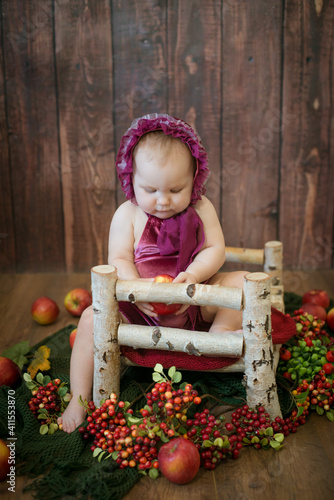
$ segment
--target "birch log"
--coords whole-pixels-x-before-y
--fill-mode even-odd
[[[202,306],[203,305],[223,307],[240,310],[242,309],[243,294],[241,288],[227,287],[222,287],[218,285],[189,284],[183,283],[159,283],[143,281],[136,281],[118,280],[116,286],[116,292],[117,300],[122,301],[129,301],[133,303],[140,301],[147,302],[163,302],[167,304],[177,303]]]
[[[245,263],[263,265],[264,261],[264,249],[252,249],[232,247],[225,247],[226,262]]]
[[[183,352],[197,356],[205,355],[210,356],[225,356],[240,357],[243,353],[243,334],[240,332],[224,332],[223,334],[206,332],[200,332],[174,328],[157,326],[153,327],[138,325],[120,324],[118,333],[119,344],[136,348],[152,349],[152,348],[171,351]]]
[[[117,336],[117,332],[119,321],[119,314],[115,291],[116,287],[117,273],[116,269],[112,266],[103,265],[93,267],[91,271],[94,320],[94,371],[93,394],[93,400],[96,406],[100,406],[101,399],[108,398],[111,392],[119,394],[120,376],[120,354]]]
[[[264,271],[270,275],[272,285],[277,286],[282,284],[283,255],[283,244],[278,241],[270,241],[265,243],[264,256]]]
[[[273,347],[271,333],[271,312],[270,289],[270,278],[268,274],[259,272],[247,274],[244,279],[244,306],[243,317],[244,351],[245,373],[244,378],[246,383],[247,403],[250,407],[256,408],[263,405],[273,420],[277,416],[281,416],[281,412],[277,392]]]

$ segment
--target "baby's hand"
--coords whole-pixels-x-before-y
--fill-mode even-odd
[[[182,272],[178,274],[178,275],[173,281],[173,283],[188,283],[193,284],[197,283],[197,279],[196,278],[192,273],[186,272]]]
[[[150,303],[146,302],[135,302],[136,306],[145,314],[152,317],[157,317],[158,315],[154,312],[154,308],[153,307]],[[139,280],[154,282],[154,278],[139,278]]]
[[[197,283],[196,277],[191,273],[187,272],[182,272],[178,274],[178,275],[173,281],[173,283],[187,283],[192,284]],[[181,307],[175,314],[176,315],[182,314],[185,310],[186,311],[189,306],[190,305],[184,304]]]

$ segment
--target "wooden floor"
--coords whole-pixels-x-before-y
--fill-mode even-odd
[[[195,500],[204,499],[208,500],[230,498],[238,500],[256,500],[260,498],[281,499],[328,500],[334,497],[334,423],[330,423],[326,418],[313,414],[304,426],[300,428],[296,434],[288,437],[282,450],[257,451],[249,448],[242,449],[239,459],[229,461],[221,465],[214,471],[201,470],[190,484],[183,486],[177,486],[170,483],[162,477],[155,481],[145,478],[141,479],[124,499],[133,500],[143,496],[147,500],[171,500],[181,498]],[[63,301],[65,294],[74,287],[90,287],[90,276],[81,274],[63,275],[42,274],[36,275],[25,274],[21,275],[0,275],[0,352],[21,340],[29,340],[32,345],[65,326],[77,322],[64,308]],[[312,272],[296,271],[284,273],[286,289],[300,294],[312,288],[324,288],[334,298],[334,270]],[[59,304],[61,311],[57,322],[49,326],[39,326],[31,319],[30,310],[32,302],[41,295],[49,296]],[[18,477],[16,483],[16,495],[7,491],[6,481],[0,482],[0,496],[5,500],[15,498],[33,498],[22,494],[22,488],[30,481],[26,478]]]

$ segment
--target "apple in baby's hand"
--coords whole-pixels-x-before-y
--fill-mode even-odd
[[[85,289],[77,288],[72,290],[65,296],[64,303],[67,310],[74,316],[80,316],[86,308],[92,304],[92,297],[90,293]]]
[[[327,315],[326,322],[329,328],[333,331],[334,331],[334,308],[331,308]]]
[[[310,314],[313,316],[316,316],[323,321],[326,321],[326,313],[325,309],[321,306],[313,303],[304,303],[306,304],[302,304],[301,308],[305,313]]]
[[[51,324],[56,321],[59,313],[59,308],[56,302],[48,297],[42,296],[35,300],[31,308],[31,313],[34,320],[38,323],[42,325],[47,325]]]
[[[0,481],[4,480],[6,478],[10,471],[10,465],[8,461],[10,455],[10,451],[6,444],[3,440],[0,440]]]
[[[10,359],[5,357],[0,357],[0,386],[4,386],[15,387],[21,379],[22,375],[21,376],[21,371],[18,365]]]
[[[180,308],[182,304],[175,304],[155,303],[156,302],[150,304],[154,307],[154,312],[158,314],[159,315],[168,315],[176,313]],[[159,283],[169,283],[173,282],[174,279],[175,278],[167,274],[163,274],[155,277],[154,282]]]
[[[171,482],[177,484],[185,484],[189,482],[194,478],[198,471],[200,466],[200,457],[198,449],[193,442],[181,437],[171,439],[169,442],[164,444],[160,449],[158,456],[159,467],[163,475]]]
[[[73,347],[77,331],[77,328],[75,328],[70,334],[69,339],[69,343],[72,350],[73,348]]]
[[[330,299],[328,293],[324,290],[318,289],[314,289],[305,293],[302,298],[302,304],[307,303],[312,303],[318,305],[319,305],[325,309],[329,307],[330,303]]]

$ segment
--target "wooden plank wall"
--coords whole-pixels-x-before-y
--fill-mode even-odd
[[[186,120],[197,129],[209,154],[211,173],[206,192],[220,216],[227,245],[260,248],[268,239],[280,239],[284,244],[285,265],[291,268],[329,268],[333,266],[334,206],[333,196],[334,176],[334,67],[333,54],[334,0],[251,0],[49,0],[28,0],[21,2],[3,0],[0,5],[0,173],[0,270],[6,272],[89,271],[92,265],[106,262],[108,229],[112,215],[124,198],[115,174],[114,160],[121,137],[134,118],[149,112],[167,112]]]

